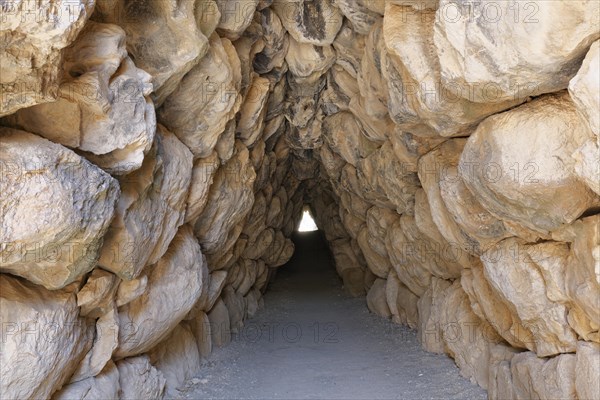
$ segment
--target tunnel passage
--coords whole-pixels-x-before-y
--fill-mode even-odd
[[[277,271],[277,275],[264,296],[264,307],[246,321],[243,327],[233,333],[227,347],[215,351],[202,366],[195,377],[195,383],[183,388],[183,398],[229,399],[242,397],[246,398],[277,399],[285,398],[392,399],[442,398],[447,399],[485,399],[485,391],[458,375],[456,367],[450,358],[425,352],[418,342],[415,331],[403,325],[395,324],[368,311],[362,298],[353,297],[344,291],[334,266],[324,236],[317,231],[294,233],[292,237],[296,250],[291,259]]]
[[[0,393],[6,398],[172,398],[227,341],[220,341],[219,329],[240,330],[256,313],[270,284],[295,251],[291,237],[307,205],[323,233],[345,292],[363,301],[372,313],[413,330],[425,350],[450,356],[464,377],[486,389],[490,398],[600,398],[599,210],[598,117],[598,9],[592,1],[509,3],[443,0],[335,1],[236,0],[142,1],[114,0],[3,2],[0,95],[0,306],[2,337]]]

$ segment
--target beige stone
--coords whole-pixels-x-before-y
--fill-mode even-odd
[[[132,301],[142,295],[146,291],[148,282],[148,275],[144,275],[132,280],[126,281],[121,281],[118,287],[115,299],[117,307],[119,307]]]
[[[229,40],[220,38],[214,33],[210,40],[210,49],[204,58],[188,73],[184,76],[181,82],[173,92],[166,100],[158,112],[159,121],[171,131],[191,150],[195,157],[203,158],[210,156],[217,143],[219,137],[225,130],[228,122],[239,109],[241,102],[241,97],[238,92],[240,88],[241,81],[239,59]]]
[[[564,303],[553,298],[551,290],[553,283],[543,271],[545,262],[550,264],[546,268],[559,271],[567,266],[568,246],[560,243],[547,242],[534,245],[529,245],[517,238],[510,238],[503,241],[486,252],[482,257],[484,268],[484,275],[498,299],[506,305],[512,314],[519,318],[523,326],[531,331],[534,340],[527,340],[525,344],[529,349],[535,351],[540,357],[575,351],[577,339],[576,335],[567,322],[567,309]]]
[[[0,204],[2,224],[0,239],[2,245],[0,270],[21,276],[48,289],[59,289],[81,277],[95,267],[99,248],[115,211],[115,203],[120,193],[117,182],[103,171],[64,147],[27,132],[0,127],[0,161],[3,167],[2,179],[0,179]]]
[[[386,66],[389,94],[389,111],[392,118],[400,128],[420,136],[467,136],[473,126],[487,116],[511,107],[525,100],[504,101],[496,103],[489,101],[478,103],[471,99],[457,94],[443,84],[439,61],[434,42],[434,24],[437,20],[435,11],[430,10],[416,12],[409,7],[401,7],[388,2],[383,21],[383,36],[387,51]],[[444,18],[443,14],[437,18]]]
[[[566,294],[568,306],[568,320],[570,325],[577,333],[583,339],[600,343],[599,329],[600,325],[600,298],[597,294],[600,290],[600,235],[598,227],[600,223],[600,216],[594,215],[577,221],[556,234],[556,240],[562,240],[570,242],[570,253],[563,270],[558,273],[558,278],[564,278],[560,282]],[[562,271],[565,275],[560,275]]]
[[[138,68],[128,56],[125,47],[125,32],[117,25],[89,22],[75,41],[64,53],[62,79],[59,89],[57,101],[23,109],[9,118],[11,124],[71,148],[78,148],[91,161],[112,174],[123,175],[141,167],[146,152],[150,149],[156,130],[156,120],[154,106],[149,97],[152,87],[150,75]]]
[[[430,284],[432,273],[419,262],[419,247],[410,242],[403,231],[401,219],[398,219],[388,230],[386,238],[386,246],[393,268],[397,275],[399,280],[415,294],[420,297],[425,293]]]
[[[208,200],[209,189],[213,182],[215,174],[220,164],[217,152],[213,152],[209,157],[197,159],[194,161],[190,186],[189,193],[186,203],[185,223],[194,222],[201,213]]]
[[[297,41],[291,37],[289,41],[289,47],[285,59],[288,65],[289,71],[294,76],[296,83],[313,83],[331,67],[335,60],[336,53],[331,45],[322,46],[318,46],[307,43]]]
[[[513,356],[518,353],[515,349],[502,344],[498,344],[490,346],[490,361],[489,365],[488,392],[488,397],[495,399],[511,399],[515,398],[514,389],[512,380],[511,365],[510,363]]]
[[[577,345],[575,369],[575,387],[578,399],[592,399],[600,397],[600,345],[595,343],[579,341]]]
[[[460,253],[457,258],[463,265],[468,266],[470,261],[466,253],[475,255],[479,255],[488,247],[510,235],[501,220],[494,217],[483,207],[463,182],[458,170],[459,159],[466,143],[465,139],[453,139],[445,142],[435,149],[420,158],[418,165],[419,180],[426,191],[432,219],[443,238],[454,246],[459,248]]]
[[[514,387],[515,398],[520,399],[529,399],[533,398],[548,399],[565,399],[577,398],[575,393],[576,359],[576,354],[562,354],[549,359],[538,358],[535,353],[529,352],[524,352],[514,356],[511,361],[511,370]]]
[[[30,398],[48,398],[67,381],[90,346],[94,335],[89,331],[85,320],[79,318],[73,286],[59,290],[50,291],[21,279],[0,274],[0,322],[3,327],[3,340],[0,367],[1,374],[0,389],[2,397],[11,399]]]
[[[360,0],[356,1],[344,0],[337,0],[336,4],[344,15],[351,23],[354,30],[363,35],[367,35],[374,24],[381,16],[377,13],[370,9],[368,3],[372,2],[372,0]],[[380,2],[382,0],[376,0]]]
[[[279,17],[283,25],[291,36],[298,42],[307,43],[318,45],[326,45],[332,43],[342,24],[343,16],[335,5],[333,0],[323,0],[318,7],[314,2],[302,0],[297,1],[281,0],[274,0],[272,7]]]
[[[208,313],[208,318],[210,323],[211,337],[211,341],[214,346],[223,347],[227,345],[231,340],[230,322],[228,310],[223,301],[219,298],[213,307]]]
[[[382,64],[381,60],[384,55],[385,50],[382,30],[383,22],[380,20],[374,24],[365,42],[364,51],[361,60],[361,66],[356,78],[360,95],[352,98],[349,103],[349,108],[352,112],[360,121],[369,139],[380,142],[386,139],[386,132],[393,130],[393,123],[391,122],[388,107],[388,97],[387,82],[382,73]]]
[[[257,76],[253,79],[250,87],[240,109],[240,114],[236,128],[236,136],[248,147],[252,147],[261,136],[264,126],[264,120],[267,110],[266,106],[270,88],[270,83],[268,79]]]
[[[119,371],[120,393],[121,398],[125,400],[137,400],[141,398],[148,399],[162,399],[166,382],[165,378],[161,372],[151,365],[149,357],[146,354],[141,356],[130,357],[117,361],[117,367]]]
[[[456,280],[445,292],[442,296],[444,304],[438,304],[442,308],[440,318],[440,326],[445,349],[455,361],[460,370],[461,375],[468,378],[482,387],[487,389],[488,385],[490,356],[490,346],[502,341],[492,327],[486,322],[473,313],[468,297],[461,287],[460,281]]]
[[[178,229],[183,223],[186,210],[185,203],[192,173],[192,156],[189,150],[171,133],[159,125],[154,146],[141,169],[120,179],[122,194],[118,202],[116,215],[105,237],[99,261],[99,265],[125,279],[132,279],[137,277],[146,265],[156,263],[163,255]]]
[[[263,31],[262,39],[264,42],[264,48],[255,57],[253,61],[253,69],[260,74],[265,74],[276,68],[282,67],[288,48],[289,44],[287,32],[284,28],[282,22],[275,12],[270,8],[261,9],[260,16],[260,20]],[[280,85],[281,89],[285,85]]]
[[[385,208],[395,209],[398,214],[410,213],[414,206],[414,195],[419,185],[417,175],[405,166],[404,163],[395,157],[391,144],[387,142],[367,157],[359,162],[357,179],[364,185],[366,191],[378,201],[372,204]],[[375,197],[375,193],[379,193],[385,196],[379,200]]]
[[[218,10],[205,0],[181,2],[165,1],[157,2],[141,7],[136,3],[130,3],[124,0],[97,0],[94,17],[103,22],[113,23],[121,26],[127,34],[127,50],[133,57],[139,67],[153,76],[154,93],[153,99],[157,105],[161,105],[169,94],[173,92],[183,77],[206,53],[209,47],[207,38],[203,33],[210,34],[206,22],[219,20]]]
[[[381,278],[387,277],[388,273],[392,266],[386,252],[386,255],[382,256],[376,251],[375,251],[370,243],[371,238],[366,227],[360,231],[357,237],[357,242],[365,259],[367,265],[371,272],[372,272],[377,276]],[[383,238],[385,241],[385,236]]]
[[[442,81],[453,93],[476,102],[493,103],[508,100],[524,100],[528,97],[565,89],[575,74],[589,47],[599,37],[598,8],[593,1],[583,1],[571,4],[559,2],[542,2],[529,5],[523,4],[516,7],[506,2],[483,1],[474,5],[467,2],[454,2],[450,0],[441,0],[437,11],[434,28],[435,48],[440,61]]]
[[[148,283],[148,288],[141,296],[119,308],[119,345],[115,352],[116,357],[121,358],[143,353],[166,338],[169,333],[186,315],[200,297],[207,270],[202,266],[205,262],[198,244],[189,226],[183,226],[179,230],[166,253],[152,269],[149,274]],[[180,296],[183,292],[187,296]]]
[[[402,334],[411,327],[425,349],[452,357],[461,375],[487,389],[490,399],[597,398],[600,331],[600,196],[598,160],[598,7],[590,0],[573,2],[511,3],[422,0],[197,0],[152,2],[117,0],[96,0],[91,21],[92,3],[67,2],[79,10],[68,20],[18,20],[24,1],[4,5],[2,62],[0,120],[2,226],[0,277],[4,342],[2,349],[2,396],[23,398],[93,398],[154,399],[186,397],[196,385],[215,380],[199,370],[236,337],[250,318],[262,318],[263,296],[294,252],[294,234],[305,210],[313,215],[346,293],[359,298],[376,317],[388,318]],[[50,331],[58,340],[33,343],[33,334],[22,327],[46,321],[68,326]],[[51,19],[66,0],[40,0],[35,5]]]
[[[77,304],[80,308],[80,315],[92,318],[97,318],[112,310],[113,306],[113,298],[119,286],[118,278],[113,274],[96,267],[92,272],[84,286],[77,293]]]
[[[79,381],[64,386],[52,396],[52,400],[102,400],[120,398],[119,370],[111,360],[104,369],[98,375]]]
[[[212,347],[211,330],[210,323],[207,313],[201,312],[195,319],[189,322],[191,330],[194,335],[196,343],[198,347],[198,351],[200,356],[204,358],[209,357],[212,351]]]
[[[232,333],[238,333],[240,328],[243,326],[243,322],[245,313],[245,304],[243,300],[243,296],[238,292],[231,286],[226,286],[223,290],[222,294],[222,298],[224,303],[228,310],[229,319],[230,321],[229,325]]]
[[[252,188],[256,175],[250,163],[248,149],[238,142],[236,149],[237,154],[218,170],[209,191],[208,200],[203,210],[195,224],[195,233],[201,243],[203,251],[209,254],[215,254],[227,240],[227,235],[230,227],[240,222],[248,213],[252,207],[254,199]]]
[[[405,253],[404,258],[411,259],[428,270],[431,274],[444,279],[452,279],[460,276],[464,268],[471,266],[474,261],[470,254],[461,247],[459,243],[452,241],[452,237],[446,239],[439,230],[433,218],[434,212],[443,218],[447,217],[441,209],[433,210],[423,189],[418,189],[415,195],[415,217],[403,216],[403,229],[406,240],[403,250]],[[432,197],[439,201],[439,195],[434,188],[432,192]]]
[[[363,284],[364,278],[364,268],[361,264],[350,241],[346,239],[341,239],[329,243],[335,262],[335,267],[343,282],[344,289],[352,295],[357,297],[365,294],[365,289]]]
[[[217,29],[219,33],[232,41],[238,39],[241,34],[245,31],[252,21],[259,0],[235,0],[231,1],[225,0],[216,0],[216,4],[221,17],[218,21]]]
[[[417,335],[423,347],[426,351],[437,353],[445,353],[445,344],[442,336],[445,326],[441,326],[441,315],[445,304],[444,297],[445,291],[453,284],[449,281],[436,278],[431,278],[431,284],[423,294],[419,297],[418,304],[419,321],[420,325]]]
[[[392,315],[392,321],[399,324],[405,324],[414,329],[418,328],[419,318],[417,304],[419,298],[406,287],[396,276],[395,272],[391,271],[386,280],[386,297],[389,308]]]
[[[103,374],[106,369],[110,367],[112,354],[118,345],[119,329],[119,321],[116,306],[112,302],[110,310],[96,320],[94,340],[91,348],[84,357],[71,377],[69,382],[76,382],[97,376]],[[113,374],[110,380],[114,380]]]
[[[519,224],[543,235],[575,220],[584,212],[598,203],[598,198],[587,186],[577,179],[573,169],[575,160],[570,155],[592,135],[585,123],[579,116],[567,93],[562,92],[555,95],[547,95],[512,110],[487,118],[469,138],[460,159],[459,172],[465,184],[491,214],[499,218]]]
[[[377,145],[367,139],[358,123],[351,113],[347,112],[340,112],[328,117],[323,120],[323,137],[333,151],[340,155],[346,162],[351,164],[356,167],[361,159],[366,157],[377,149]]]
[[[0,80],[0,92],[2,96],[0,104],[0,116],[11,114],[19,109],[32,106],[36,104],[54,101],[58,95],[58,88],[61,77],[61,68],[60,63],[64,49],[72,43],[90,16],[94,8],[94,0],[77,0],[65,9],[57,7],[54,0],[43,0],[35,4],[32,10],[32,4],[24,1],[12,2],[5,5],[0,33],[3,38],[3,47],[0,56],[0,63],[2,67],[2,76]]]
[[[600,135],[600,112],[597,106],[600,102],[600,90],[597,89],[600,84],[600,79],[596,73],[600,67],[600,41],[596,41],[591,46],[578,72],[569,83],[569,93],[581,115],[587,120],[592,131],[596,136]]]
[[[462,274],[461,279],[461,285],[469,297],[471,308],[478,317],[490,324],[497,333],[511,345],[516,348],[525,349],[529,346],[533,347],[534,339],[531,327],[527,326],[516,313],[512,312],[507,304],[498,298],[489,282],[484,275],[483,266],[479,261],[470,269],[465,269]]]
[[[185,322],[176,326],[168,337],[151,351],[149,355],[154,367],[161,372],[165,379],[165,397],[172,398],[177,394],[176,390],[199,371],[200,367],[200,357],[194,335],[189,327]]]
[[[377,278],[369,290],[366,299],[369,310],[374,313],[384,318],[388,318],[391,316],[390,309],[387,302],[386,295],[386,279]]]

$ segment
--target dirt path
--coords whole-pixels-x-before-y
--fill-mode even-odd
[[[296,242],[297,250],[291,262],[280,269],[276,279],[265,296],[265,307],[251,320],[247,321],[244,329],[227,348],[216,349],[182,397],[189,399],[448,399],[486,399],[486,392],[460,376],[452,360],[442,355],[433,355],[422,350],[413,332],[369,313],[364,298],[354,299],[345,294],[329,260],[327,252],[317,233],[308,233]]]

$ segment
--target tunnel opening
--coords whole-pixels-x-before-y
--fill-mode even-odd
[[[305,206],[303,208],[301,220],[296,232],[308,232],[317,231],[318,228],[310,211],[309,207]]]
[[[110,399],[201,397],[479,397],[486,395],[458,375],[486,390],[490,399],[600,399],[600,282],[598,271],[600,249],[599,32],[599,10],[594,1],[507,2],[452,0],[189,0],[181,1],[69,0],[66,8],[57,0],[3,3],[0,57],[0,326],[2,333],[0,392],[3,398]],[[318,230],[298,232],[311,215]]]

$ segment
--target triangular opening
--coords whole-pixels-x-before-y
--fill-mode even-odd
[[[312,216],[308,207],[304,207],[301,221],[297,230],[299,232],[307,232],[316,231],[319,229],[318,228]]]

